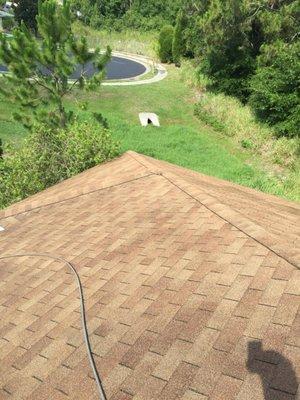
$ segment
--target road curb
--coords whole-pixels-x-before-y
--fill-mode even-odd
[[[147,70],[142,74],[133,78],[127,79],[123,79],[116,81],[112,82],[106,81],[102,82],[102,86],[131,86],[149,84],[161,81],[167,77],[168,73],[167,69],[161,64],[156,62],[155,60],[145,56],[122,52],[112,52],[113,57],[114,56],[131,60],[138,62],[144,65]],[[151,71],[151,67],[156,70],[156,74],[153,78],[145,79],[141,80],[140,78],[145,75]]]

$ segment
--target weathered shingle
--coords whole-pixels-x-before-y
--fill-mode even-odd
[[[140,155],[129,151],[115,161],[96,167],[12,206],[0,212],[0,223],[5,229],[0,235],[1,256],[19,253],[46,253],[61,257],[73,263],[82,281],[91,342],[97,366],[109,400],[200,400],[263,399],[296,400],[300,373],[299,312],[300,295],[299,244],[299,205]],[[78,291],[72,275],[63,263],[43,257],[28,257],[0,260],[0,399],[90,399],[97,399],[97,390],[88,361],[81,329]]]

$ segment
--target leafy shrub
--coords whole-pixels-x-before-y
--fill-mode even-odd
[[[185,20],[184,15],[182,10],[180,10],[177,16],[175,29],[174,31],[172,47],[172,52],[173,60],[176,66],[180,66],[180,61],[185,52],[185,45],[184,34]]]
[[[300,137],[300,82],[299,78],[300,74],[300,62],[299,58],[300,50],[300,41],[291,44],[287,44],[280,42],[264,47],[262,54],[259,58],[259,64],[255,75],[251,81],[251,85],[252,93],[250,98],[250,102],[258,117],[263,120],[274,126],[279,136]]]
[[[253,142],[249,139],[242,139],[241,142],[241,146],[245,149],[252,149],[254,147]]]
[[[64,129],[54,131],[43,125],[38,126],[31,134],[22,147],[18,149],[8,149],[3,159],[0,159],[0,207],[4,207],[14,202],[18,201],[83,171],[105,161],[112,159],[119,153],[119,145],[112,140],[110,132],[102,126],[93,122],[76,122]]]
[[[99,28],[116,31],[122,31],[125,29],[139,29],[144,32],[148,30],[159,29],[166,23],[175,23],[176,15],[181,6],[182,0],[146,0],[148,1],[134,0],[127,1],[121,0],[72,0],[72,7],[74,14],[79,10],[82,14],[80,19],[86,24]]]
[[[156,15],[149,18],[148,16],[144,16],[138,13],[133,10],[128,10],[121,20],[119,20],[119,24],[120,30],[129,29],[135,29],[143,31],[147,31],[158,30],[164,25],[164,20],[162,16]],[[115,25],[116,21],[112,22],[115,30]]]
[[[173,60],[172,53],[172,49],[174,30],[172,26],[168,25],[167,25],[162,28],[162,29],[159,35],[158,44],[158,55],[161,62],[165,63],[172,62]]]

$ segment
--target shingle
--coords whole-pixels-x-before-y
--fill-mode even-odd
[[[223,375],[219,380],[213,391],[212,395],[211,396],[211,400],[232,400],[236,399],[237,395],[239,392],[242,385],[243,381],[236,379],[235,378]]]
[[[129,152],[114,161],[92,169],[0,212],[0,221],[5,230],[0,238],[1,255],[19,252],[39,252],[57,255],[72,261],[82,281],[85,298],[86,315],[94,357],[109,400],[187,400],[264,399],[261,377],[268,381],[267,394],[271,400],[292,400],[297,386],[291,376],[292,368],[299,376],[299,271],[295,266],[298,261],[299,205],[143,156]],[[0,391],[0,398],[32,400],[75,398],[93,400],[98,398],[82,335],[78,294],[74,279],[65,264],[43,257],[26,257],[0,261]],[[253,353],[249,348],[261,342],[261,350]]]

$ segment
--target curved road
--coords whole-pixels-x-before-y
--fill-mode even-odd
[[[124,58],[113,56],[111,60],[107,66],[107,74],[106,79],[111,80],[128,79],[136,77],[146,72],[146,67],[142,64],[136,61]],[[96,71],[92,64],[90,63],[86,65],[87,75],[92,76]],[[80,69],[74,72],[70,78],[70,79],[74,79],[78,78]],[[0,73],[7,72],[7,68],[0,65]]]

